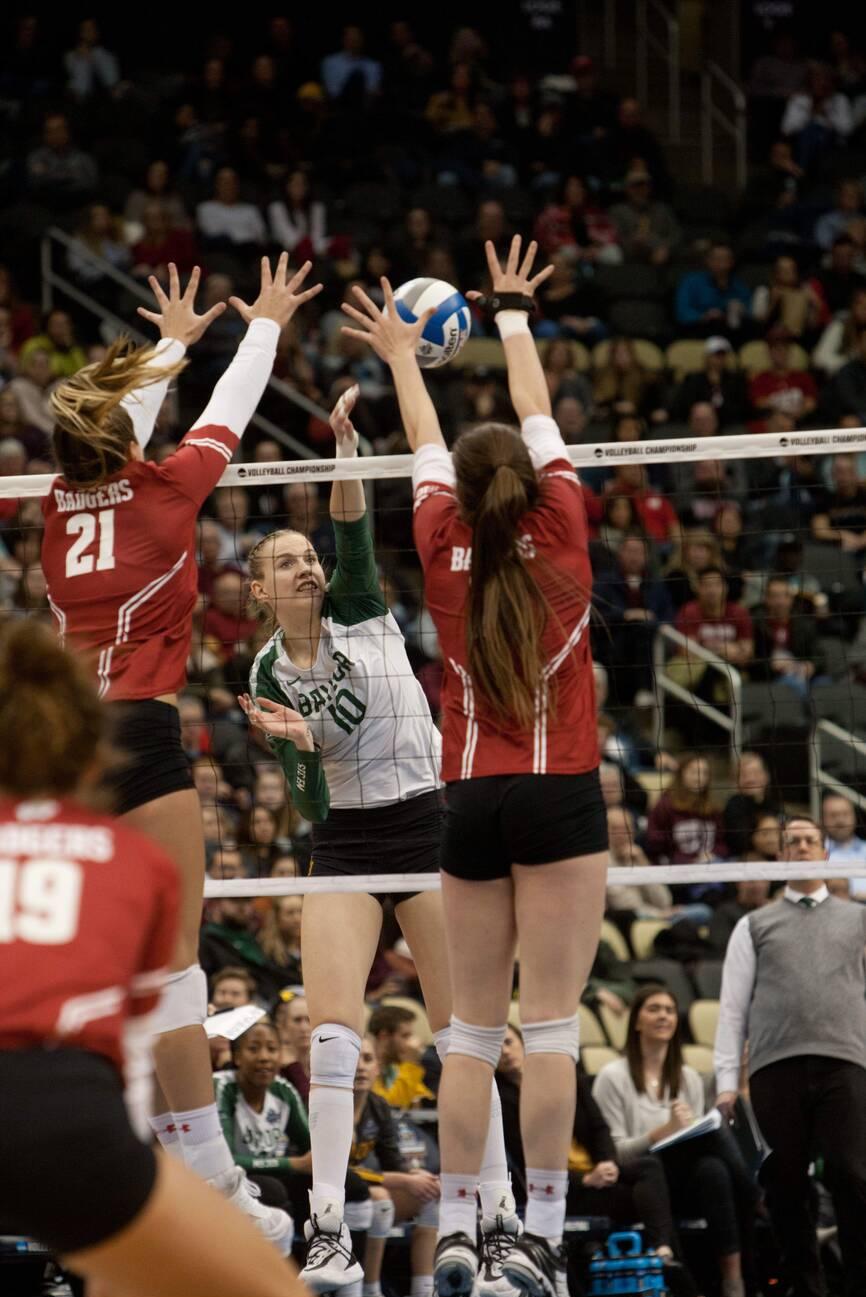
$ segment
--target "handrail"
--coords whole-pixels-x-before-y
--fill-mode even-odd
[[[705,184],[713,184],[715,172],[713,155],[714,137],[714,124],[734,139],[736,180],[738,189],[742,190],[746,183],[746,97],[740,85],[714,61],[708,59],[701,74],[701,115],[702,177]],[[727,91],[732,100],[734,113],[733,118],[724,112],[714,101],[714,90],[716,85]]]
[[[643,107],[647,107],[649,79],[648,67],[650,51],[654,52],[667,65],[668,79],[668,121],[667,142],[675,145],[680,143],[681,135],[680,90],[680,26],[677,17],[659,0],[638,0],[636,8],[637,43],[636,56],[636,80],[637,98]],[[649,29],[649,11],[650,5],[661,18],[665,28],[664,40]]]
[[[701,716],[711,721],[730,734],[732,757],[738,757],[742,750],[742,676],[739,670],[714,653],[669,625],[661,625],[654,643],[655,676],[660,692],[661,709],[660,728],[664,729],[664,695],[668,693],[699,712]],[[666,673],[665,640],[687,651],[689,656],[705,662],[713,669],[718,671],[729,684],[731,689],[732,703],[730,716],[702,700],[697,700],[692,692],[668,677]]]
[[[811,785],[810,794],[812,817],[820,823],[821,817],[821,788],[829,788],[852,801],[860,809],[866,811],[866,796],[842,782],[823,769],[821,757],[821,737],[822,733],[840,741],[861,754],[866,756],[866,743],[851,732],[829,720],[821,719],[815,724],[813,741],[810,745]]]

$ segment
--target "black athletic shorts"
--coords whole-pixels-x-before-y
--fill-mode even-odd
[[[332,809],[325,821],[312,825],[312,855],[309,872],[311,877],[399,873],[438,873],[442,830],[442,798],[438,791],[430,791],[397,803],[362,809]],[[375,896],[383,905],[389,894],[396,905],[418,893],[379,894]]]
[[[132,1222],[150,1198],[158,1167],[153,1151],[136,1137],[128,1121],[120,1075],[109,1060],[84,1050],[58,1048],[0,1052],[0,1233],[32,1237],[59,1255],[86,1249],[109,1239]]]
[[[446,809],[441,861],[442,871],[470,881],[485,881],[510,876],[512,864],[539,865],[606,851],[608,846],[606,812],[597,769],[583,774],[506,775],[475,778],[449,783],[446,788]]]
[[[172,704],[156,700],[109,703],[109,711],[112,718],[111,741],[117,752],[117,765],[104,775],[104,784],[112,799],[114,814],[121,815],[170,793],[194,788],[189,762],[182,747],[179,712]]]

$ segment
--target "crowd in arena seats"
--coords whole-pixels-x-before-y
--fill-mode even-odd
[[[318,415],[268,391],[262,413],[321,457],[333,453],[325,412],[352,382],[362,387],[355,422],[378,454],[406,450],[384,366],[340,333],[341,303],[356,283],[378,299],[381,274],[397,283],[423,274],[483,289],[485,238],[501,253],[514,231],[535,237],[554,268],[532,319],[557,420],[568,443],[610,443],[863,426],[866,414],[866,57],[838,32],[810,64],[785,37],[750,70],[749,117],[754,163],[743,195],[688,183],[632,95],[618,95],[586,54],[550,69],[500,57],[494,34],[466,26],[425,38],[407,21],[308,40],[289,17],[252,18],[243,34],[219,32],[160,59],[91,20],[68,24],[16,16],[0,57],[1,219],[5,264],[0,267],[0,478],[51,471],[52,386],[104,352],[120,319],[134,323],[135,285],[202,264],[207,305],[249,288],[260,256],[287,247],[296,264],[309,256],[326,290],[283,331],[274,373],[318,407]],[[600,751],[613,866],[736,860],[764,865],[780,859],[779,813],[802,803],[812,722],[821,717],[858,731],[866,725],[866,456],[853,453],[588,467],[581,475],[590,531]],[[246,610],[246,553],[276,525],[305,530],[326,561],[335,551],[325,498],[312,483],[218,488],[199,525],[200,600],[180,717],[202,807],[210,879],[291,877],[307,871],[310,827],[294,809],[267,746],[244,724],[235,700],[268,633]],[[677,992],[686,1037],[690,1002],[719,997],[712,980],[738,918],[771,903],[779,890],[760,877],[737,885],[609,886],[607,925],[585,999],[604,1047],[621,1051],[638,986],[660,979]],[[299,938],[300,898],[208,901],[201,948],[215,1011],[255,1000],[274,1012],[284,1073],[304,1096],[309,1086],[309,1036]],[[381,580],[435,713],[441,670],[411,545],[411,497],[404,481],[377,481],[372,497]],[[477,316],[465,352],[428,382],[449,440],[476,420],[511,418],[500,348]],[[50,616],[39,558],[39,502],[0,494],[0,616]],[[232,356],[244,326],[228,311],[191,352],[191,366],[161,414],[151,453],[168,454]],[[370,1002],[421,998],[411,956],[388,926],[368,987]],[[831,860],[866,862],[866,829],[856,797],[828,795],[822,821]],[[77,241],[54,257],[77,292],[41,310],[37,238],[53,224]],[[741,675],[746,745],[732,779],[725,764],[732,691],[729,667]],[[251,428],[242,454],[259,465],[290,456],[279,442]],[[854,794],[866,792],[866,778],[849,751],[833,772]],[[660,731],[659,670],[700,705],[668,699]],[[519,1042],[513,1043],[502,1084],[519,1088]],[[433,1059],[412,1042],[390,1066]],[[866,881],[842,882],[833,891],[866,901]],[[574,1187],[574,1202],[597,1190],[589,1168]],[[726,1180],[729,1234],[742,1203]],[[214,1066],[231,1066],[230,1050],[217,1038]],[[690,1181],[668,1185],[675,1207]],[[614,1163],[609,1137],[594,1159]],[[617,1129],[612,1144],[643,1134]]]

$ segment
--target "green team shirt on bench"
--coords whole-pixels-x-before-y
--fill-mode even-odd
[[[301,1156],[310,1150],[310,1139],[307,1115],[298,1091],[282,1077],[278,1077],[268,1086],[262,1112],[256,1112],[245,1100],[233,1069],[214,1074],[216,1102],[222,1129],[236,1164],[248,1170],[273,1170],[292,1171],[288,1158]]]
[[[305,718],[313,734],[315,752],[300,752],[289,740],[270,740],[286,774],[296,809],[310,821],[323,821],[331,808],[360,809],[392,804],[440,787],[441,737],[431,717],[426,697],[410,666],[403,636],[381,593],[367,516],[347,524],[334,520],[337,561],[323,605],[318,655],[312,667],[301,669],[288,657],[279,629],[255,658],[250,678],[250,694],[292,707]]]

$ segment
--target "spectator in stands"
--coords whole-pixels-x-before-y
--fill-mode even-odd
[[[866,870],[866,840],[858,835],[857,815],[853,801],[841,794],[829,793],[824,796],[822,803],[822,823],[824,834],[824,845],[829,861],[850,864],[861,860]],[[850,894],[859,901],[866,896],[866,877],[850,880]]]
[[[837,188],[836,207],[819,218],[814,227],[814,241],[822,251],[829,251],[838,235],[849,232],[849,227],[855,219],[862,216],[864,211],[864,199],[862,186],[859,180],[851,178],[841,180]]]
[[[281,1042],[281,1073],[298,1089],[307,1107],[309,1102],[311,1029],[307,1001],[302,991],[296,992],[286,989],[281,992],[274,1016]]]
[[[854,292],[866,286],[866,277],[857,264],[858,249],[852,237],[848,233],[837,236],[833,241],[828,265],[817,273],[811,283],[820,294],[830,313],[834,315],[849,308]]]
[[[616,101],[613,95],[599,84],[594,60],[586,55],[578,55],[572,62],[571,67],[576,89],[568,108],[568,119],[570,128],[579,141],[586,145],[599,145],[603,148],[605,139],[613,123],[616,110]]]
[[[589,264],[619,264],[622,260],[622,252],[617,243],[617,229],[609,213],[590,198],[585,181],[580,176],[570,175],[564,181],[556,201],[549,203],[537,218],[534,233],[540,247],[549,259],[558,251],[562,251],[574,262],[585,262]]]
[[[800,696],[808,697],[811,680],[823,672],[823,653],[818,642],[817,628],[812,614],[806,610],[794,611],[795,597],[784,575],[770,575],[765,586],[763,604],[754,614],[754,658],[750,673],[752,679],[781,683],[795,690]]]
[[[705,863],[727,857],[722,811],[713,793],[711,768],[705,757],[695,754],[686,754],[681,759],[672,783],[651,809],[645,839],[647,853],[655,864],[684,864]],[[695,899],[709,891],[710,885],[697,884],[693,893]],[[699,894],[697,888],[705,888]]]
[[[709,404],[714,409],[719,428],[725,428],[745,421],[748,405],[746,383],[742,372],[730,364],[733,350],[729,341],[720,334],[708,338],[705,344],[703,369],[684,375],[673,396],[670,413],[673,421],[685,421],[695,404]]]
[[[866,941],[866,909],[831,896],[820,878],[789,881],[779,902],[753,911],[739,921],[730,939],[725,960],[715,1054],[717,1105],[729,1117],[737,1098],[744,1047],[748,1039],[749,1092],[756,1118],[771,1152],[761,1169],[771,1219],[781,1251],[785,1280],[796,1297],[816,1297],[824,1292],[809,1165],[817,1157],[823,1158],[823,1181],[833,1197],[846,1288],[851,1294],[866,1291],[866,1234],[862,1228],[866,1203],[866,1141],[862,1125],[866,1108],[866,987],[863,952]],[[784,827],[783,860],[800,865],[827,860],[820,827],[807,817],[791,817]]]
[[[227,246],[240,252],[260,249],[266,243],[267,233],[261,212],[253,203],[241,201],[239,176],[231,167],[223,167],[215,174],[213,198],[199,204],[196,213],[197,224],[202,237],[209,246]]]
[[[271,241],[293,254],[296,263],[325,255],[329,246],[327,230],[326,208],[323,202],[311,199],[309,179],[305,171],[299,169],[290,173],[285,184],[285,197],[270,203],[268,207],[268,222]]]
[[[288,483],[283,490],[283,496],[286,512],[284,526],[304,533],[321,556],[332,556],[336,552],[333,531],[330,520],[321,516],[321,504],[317,487],[312,483]]]
[[[43,351],[48,353],[54,377],[59,378],[71,377],[88,362],[84,350],[77,341],[72,320],[67,312],[59,308],[48,310],[43,322],[42,332],[30,338],[22,347],[20,357],[21,369],[26,372],[26,363],[32,352]]]
[[[416,205],[409,208],[404,217],[402,228],[390,238],[387,247],[392,262],[396,283],[419,275],[429,253],[436,245],[439,236],[435,230],[430,212],[424,207]]]
[[[693,462],[685,462],[672,465],[674,498],[683,526],[702,528],[713,525],[719,509],[728,502],[740,503],[746,499],[748,484],[744,461],[707,458]],[[717,418],[712,407],[700,402],[690,411],[689,432],[693,437],[710,437],[718,434]]]
[[[575,339],[590,347],[607,337],[607,329],[603,321],[605,306],[603,297],[592,278],[587,278],[575,266],[574,260],[564,248],[552,254],[550,261],[554,268],[553,274],[540,289],[538,296],[540,316],[533,326],[536,336]]]
[[[559,396],[569,394],[577,396],[585,408],[590,408],[592,403],[591,389],[586,379],[578,370],[576,350],[571,340],[554,338],[545,344],[543,351],[543,364],[545,376],[551,396],[551,400],[554,405]]]
[[[866,548],[866,488],[859,482],[856,457],[851,454],[838,454],[833,457],[831,468],[832,487],[818,501],[818,512],[813,516],[811,526],[814,539],[829,544],[836,544],[845,552],[860,556]],[[866,337],[864,337],[864,350],[866,350]],[[866,362],[863,366],[866,375]],[[858,558],[861,563],[866,560]]]
[[[686,604],[694,600],[697,594],[697,578],[701,571],[710,566],[722,567],[721,551],[718,538],[707,530],[691,529],[684,532],[679,543],[674,548],[664,570],[665,582],[673,608],[677,612]]]
[[[341,49],[325,57],[321,65],[321,80],[330,99],[337,100],[345,97],[355,103],[361,102],[366,97],[375,95],[380,90],[382,82],[382,68],[380,63],[364,55],[365,40],[363,30],[353,23],[343,27]]]
[[[273,898],[259,933],[259,943],[266,956],[276,968],[281,970],[286,987],[303,985],[301,941],[301,929],[303,897],[299,895]]]
[[[679,907],[674,907],[671,890],[666,884],[650,883],[635,885],[624,885],[609,882],[606,891],[606,911],[632,913],[634,917],[668,919]],[[626,807],[610,807],[607,812],[607,817],[611,867],[629,867],[648,866],[651,862],[637,841],[637,828],[633,814]]]
[[[174,262],[181,276],[188,274],[197,263],[198,253],[194,237],[188,228],[171,225],[166,205],[161,200],[150,200],[143,205],[141,221],[143,228],[142,237],[132,246],[132,276],[145,280],[152,274],[163,284],[168,284],[168,264]]]
[[[732,933],[740,919],[755,910],[770,903],[770,881],[763,879],[749,879],[736,882],[736,897],[721,902],[713,911],[709,924],[709,941],[719,955],[723,958]],[[778,818],[773,817],[777,828],[780,832]]]
[[[756,826],[751,836],[749,848],[744,855],[744,859],[749,862],[760,862],[777,861],[781,859],[782,841],[779,817],[772,814],[759,815]]]
[[[74,147],[71,140],[68,120],[63,113],[49,112],[44,119],[41,145],[28,153],[25,163],[28,187],[32,195],[54,208],[64,208],[84,202],[94,190],[98,177],[96,162],[90,155]]]
[[[634,501],[642,529],[649,540],[664,548],[675,544],[680,538],[679,520],[671,502],[660,490],[649,483],[645,465],[637,463],[619,463],[616,468],[614,474],[605,485],[605,495],[629,495]]]
[[[830,385],[831,399],[839,416],[850,415],[856,416],[862,426],[866,421],[866,328],[858,333],[856,356],[839,369]]]
[[[728,583],[725,573],[718,566],[708,566],[697,575],[697,599],[684,605],[676,621],[676,629],[737,668],[745,668],[750,665],[754,649],[752,621],[748,613],[742,606],[728,598]]]
[[[694,336],[724,335],[735,340],[742,337],[750,316],[751,296],[745,283],[734,274],[735,260],[733,249],[725,242],[714,242],[707,253],[704,270],[689,272],[682,277],[677,288],[675,302],[675,315],[677,323]]]
[[[807,61],[800,55],[794,38],[790,31],[781,29],[774,33],[771,52],[759,56],[752,66],[748,86],[749,96],[784,101],[803,90],[806,83]]]
[[[130,263],[130,252],[122,238],[118,221],[108,206],[102,203],[94,203],[87,208],[77,231],[77,240],[90,252],[117,270],[126,270]],[[118,295],[118,287],[98,263],[77,248],[71,248],[66,256],[69,269],[82,286],[99,300],[110,306],[115,303]]]
[[[232,793],[231,787],[225,779],[220,764],[207,754],[195,758],[190,764],[193,780],[201,804],[221,804],[227,807],[231,805]]]
[[[101,34],[94,19],[86,19],[79,25],[77,45],[64,54],[64,66],[67,77],[67,89],[74,98],[81,101],[108,94],[116,88],[120,79],[120,70],[117,56],[100,43]]]
[[[255,981],[258,996],[264,1004],[270,1004],[285,984],[284,972],[267,957],[253,932],[253,912],[251,899],[232,897],[213,902],[212,917],[201,929],[199,953],[201,966],[209,978],[226,965],[242,966]]]
[[[811,365],[831,379],[848,362],[857,358],[860,353],[860,335],[866,327],[866,288],[856,288],[851,298],[850,309],[838,314],[826,326],[811,357]]]
[[[771,783],[770,774],[762,757],[756,752],[743,752],[737,763],[737,791],[728,798],[724,808],[724,831],[730,857],[741,861],[750,847],[752,836],[760,818],[765,815],[774,815],[778,817],[782,810],[782,803]]]
[[[817,405],[818,392],[814,377],[807,371],[790,368],[793,336],[783,324],[772,326],[767,336],[770,364],[770,368],[755,374],[749,385],[749,395],[755,411],[763,416],[750,424],[752,431],[761,432],[766,431],[766,418],[774,411],[779,411],[798,421],[813,413]]]
[[[821,156],[844,144],[853,129],[853,120],[851,106],[847,98],[836,89],[833,76],[829,68],[816,62],[809,66],[805,91],[792,94],[787,103],[781,124],[782,134],[791,138],[797,163],[809,171]]]
[[[744,577],[759,566],[764,542],[763,535],[754,536],[745,534],[743,514],[738,504],[732,500],[725,500],[719,506],[713,519],[713,531],[719,540],[721,564],[727,575],[731,597],[737,600],[741,598]]]
[[[261,537],[261,531],[249,524],[250,498],[246,487],[219,487],[214,491],[212,499],[216,523],[220,530],[220,557],[224,566],[239,569],[249,550]]]
[[[239,571],[229,568],[220,573],[214,580],[210,604],[205,615],[204,627],[205,633],[214,637],[220,644],[225,662],[229,660],[256,628],[256,620],[247,615],[244,577]]]
[[[653,1143],[678,1133],[705,1112],[704,1086],[698,1072],[682,1062],[682,1034],[677,1001],[667,988],[652,983],[639,988],[630,1008],[625,1057],[606,1065],[597,1076],[592,1093],[612,1134],[620,1161],[645,1156]],[[707,1220],[710,1245],[720,1271],[722,1297],[744,1297],[743,1264],[750,1251],[755,1195],[747,1170],[727,1132],[721,1131],[685,1143],[664,1153],[662,1160],[673,1210],[689,1217],[697,1211]]]
[[[158,202],[162,207],[168,227],[172,230],[190,229],[191,223],[187,208],[180,194],[174,187],[168,163],[163,158],[158,158],[148,164],[141,187],[133,190],[127,199],[124,213],[125,221],[137,225],[143,225],[145,209],[149,203]]]
[[[607,551],[606,555],[599,557],[599,566],[603,563],[605,574],[612,565],[615,569],[616,555],[625,536],[631,533],[643,534],[636,504],[630,495],[606,493],[601,503],[602,514],[598,530],[598,539]],[[600,574],[593,558],[596,575]]]
[[[647,539],[641,531],[633,531],[624,535],[617,552],[616,570],[599,581],[594,587],[593,601],[607,628],[607,635],[601,637],[607,644],[607,665],[612,678],[612,688],[618,702],[624,705],[631,704],[638,693],[651,693],[653,686],[653,648],[659,624],[671,621],[673,613],[665,586],[649,574]]]
[[[655,134],[644,124],[640,102],[636,97],[628,96],[621,99],[617,107],[615,120],[606,134],[602,154],[602,172],[614,185],[631,170],[640,167],[648,172],[657,191],[667,193],[670,187],[670,180],[663,150]]]
[[[252,805],[242,818],[239,828],[239,837],[245,870],[249,877],[263,878],[269,876],[274,862],[281,857],[284,844],[279,843],[280,817],[272,808],[260,805]]]
[[[47,434],[40,429],[26,421],[18,391],[13,385],[14,379],[0,390],[0,440],[11,438],[23,444],[28,461],[34,458],[50,461],[50,445]]]
[[[434,1097],[423,1083],[424,1069],[420,1062],[422,1048],[415,1033],[417,1016],[411,1009],[393,1004],[377,1006],[370,1018],[367,1031],[374,1041],[379,1070],[379,1075],[373,1092],[382,1096],[392,1107],[409,1108],[424,1098]]]
[[[237,1008],[251,1003],[256,989],[256,983],[244,967],[228,965],[216,972],[211,980],[211,993],[209,999],[210,1006],[217,1011]]]
[[[9,345],[14,353],[18,353],[22,345],[35,331],[34,313],[30,305],[21,299],[18,293],[13,275],[6,265],[0,264],[0,306],[9,312],[11,329],[11,339]]]
[[[649,1154],[624,1159],[618,1154],[608,1126],[593,1096],[591,1081],[578,1063],[576,1106],[568,1173],[567,1214],[582,1216],[608,1216],[617,1226],[625,1226],[638,1219],[644,1222],[646,1245],[667,1261],[673,1260],[675,1250],[675,1234],[666,1183],[661,1163]],[[525,1054],[522,1034],[516,1026],[508,1025],[495,1078],[501,1101],[506,1148],[518,1204],[525,1203],[527,1191],[525,1162],[520,1132],[519,1105]]]
[[[597,411],[603,415],[638,414],[658,423],[658,413],[663,411],[663,396],[658,376],[641,363],[632,340],[624,337],[611,339],[603,366],[596,370],[593,385],[593,397]]]
[[[752,301],[752,314],[755,320],[770,329],[781,325],[792,338],[812,340],[821,321],[826,308],[816,290],[809,281],[803,282],[797,260],[792,256],[779,256],[774,263],[769,283],[756,287]]]
[[[657,266],[665,265],[678,247],[681,240],[681,229],[670,206],[653,198],[652,177],[644,163],[632,167],[625,176],[624,187],[625,201],[612,207],[609,215],[616,229],[618,242],[626,262],[645,262]]]

